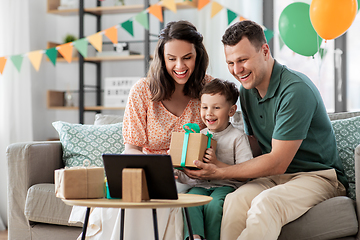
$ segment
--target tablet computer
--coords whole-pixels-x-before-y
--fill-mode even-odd
[[[138,155],[122,154],[102,154],[106,177],[110,195],[111,198],[122,198],[122,170],[125,168],[140,168],[144,169],[150,199],[178,199],[177,191],[171,158],[170,155],[158,155],[142,154]]]

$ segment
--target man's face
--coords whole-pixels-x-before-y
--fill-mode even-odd
[[[228,65],[229,72],[240,82],[245,89],[257,88],[260,94],[261,90],[265,90],[261,88],[268,86],[265,83],[268,69],[268,65],[266,63],[269,53],[269,49],[267,44],[265,44],[258,50],[251,44],[248,38],[244,37],[240,42],[233,46],[225,45],[224,48],[225,53],[226,61]]]

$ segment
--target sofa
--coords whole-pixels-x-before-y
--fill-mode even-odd
[[[61,141],[46,141],[42,142],[34,142],[16,143],[9,145],[6,152],[8,167],[8,230],[9,240],[61,240],[76,239],[82,231],[82,223],[68,223],[71,207],[66,205],[59,199],[55,197],[54,188],[54,170],[64,167],[64,146]],[[284,226],[279,239],[283,240],[336,239],[359,239],[358,229],[360,221],[357,209],[360,209],[360,112],[346,112],[329,114],[335,133],[340,157],[344,164],[346,174],[350,182],[351,191],[345,196],[329,199],[315,206],[298,219]],[[121,122],[121,118],[97,114],[94,125],[109,124],[116,122]],[[236,127],[242,128],[241,114],[238,112],[231,120]]]

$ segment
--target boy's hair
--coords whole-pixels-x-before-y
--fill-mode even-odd
[[[203,94],[209,94],[213,95],[218,94],[225,96],[226,100],[227,101],[233,105],[235,105],[239,97],[239,91],[235,83],[228,81],[216,78],[211,81],[205,84],[205,85],[200,93],[200,99]]]
[[[260,25],[255,22],[249,20],[245,20],[243,21],[237,22],[229,27],[225,32],[222,38],[222,42],[224,45],[233,46],[237,44],[244,37],[246,37],[254,47],[258,50],[267,42],[266,39],[263,29]]]

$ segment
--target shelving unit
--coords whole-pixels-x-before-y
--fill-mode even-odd
[[[129,61],[133,60],[138,61],[140,60],[145,62],[144,76],[148,69],[148,64],[151,58],[150,53],[150,31],[145,29],[144,40],[144,55],[115,56],[89,57],[84,58],[80,53],[78,57],[73,58],[74,62],[78,61],[79,67],[79,87],[78,91],[79,97],[79,107],[70,107],[64,106],[64,102],[52,100],[51,98],[64,98],[65,91],[48,91],[48,108],[58,110],[79,110],[79,123],[84,123],[84,111],[91,111],[100,112],[103,110],[123,110],[125,107],[107,107],[101,106],[101,94],[102,90],[101,83],[101,63],[104,61]],[[47,0],[47,13],[62,16],[66,16],[79,15],[79,39],[84,38],[84,15],[87,14],[96,17],[96,28],[93,32],[97,32],[101,31],[101,16],[105,14],[139,13],[150,6],[149,0],[144,0],[144,4],[117,6],[101,6],[101,0],[96,0],[98,6],[89,8],[84,8],[84,0],[79,0],[79,8],[57,10],[60,5],[60,0]],[[85,106],[84,103],[85,92],[84,67],[85,63],[95,64],[96,68],[96,83],[94,87],[96,94],[96,106]],[[197,0],[185,0],[175,0],[177,9],[182,9],[197,8]],[[48,42],[48,48],[56,46],[56,43]],[[56,62],[65,62],[65,59],[59,56]]]

